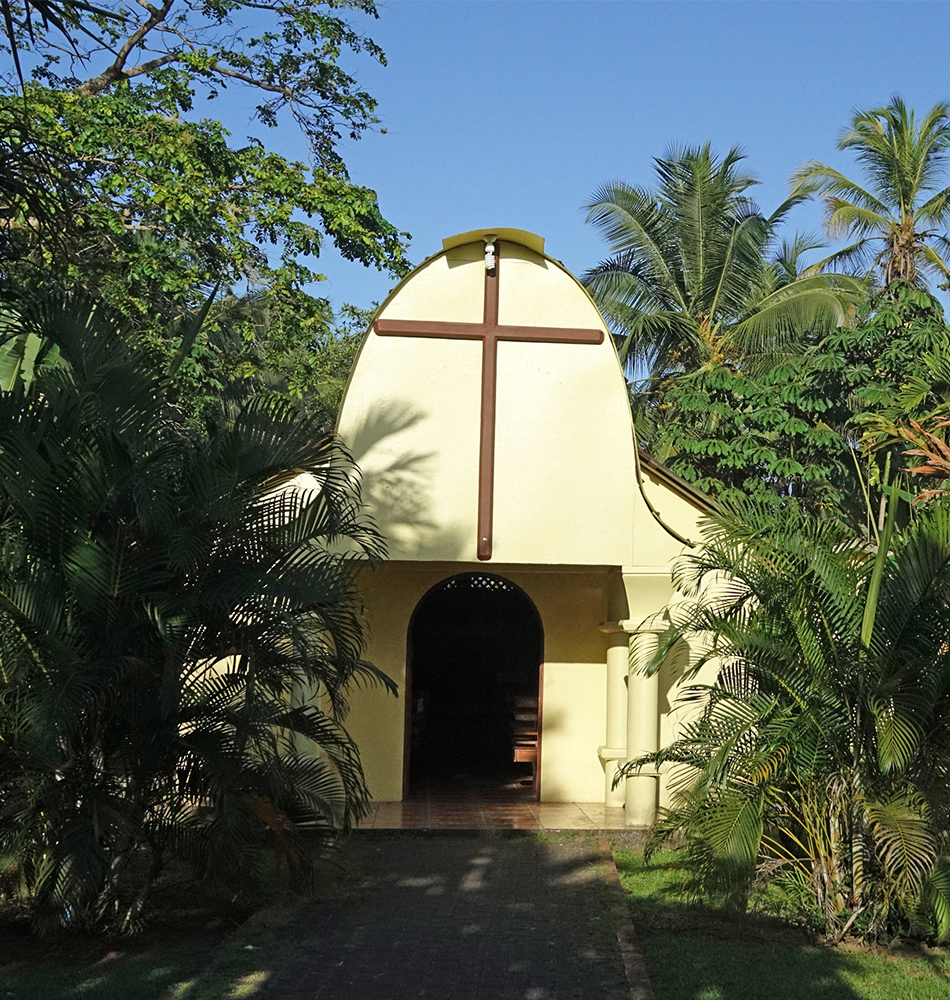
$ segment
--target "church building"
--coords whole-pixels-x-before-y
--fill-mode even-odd
[[[561,264],[544,253],[544,239],[519,229],[495,229],[452,236],[388,295],[365,338],[346,389],[337,431],[361,470],[364,502],[387,543],[388,560],[359,576],[370,636],[365,656],[397,681],[399,697],[375,688],[352,691],[348,728],[358,744],[371,794],[376,801],[401,801],[427,783],[473,775],[482,780],[517,781],[544,802],[597,802],[624,807],[627,825],[648,826],[666,797],[662,776],[648,771],[612,787],[617,764],[671,741],[677,725],[675,664],[648,679],[630,661],[646,655],[666,626],[661,614],[674,598],[670,568],[698,535],[697,521],[710,507],[707,499],[637,449],[623,373],[608,329],[586,290]]]

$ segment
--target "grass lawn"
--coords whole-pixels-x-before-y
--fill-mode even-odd
[[[852,947],[823,948],[813,944],[804,931],[765,917],[735,915],[683,901],[681,889],[685,874],[678,854],[657,854],[647,865],[641,855],[619,850],[614,854],[622,884],[628,893],[632,918],[653,979],[657,1000],[950,1000],[950,952],[944,949],[915,948],[893,953],[883,950]]]
[[[219,922],[184,918],[178,928],[166,927],[156,928],[138,938],[105,942],[79,936],[59,935],[38,939],[14,923],[0,922],[0,996],[25,1000],[62,1000],[73,997],[93,1000],[159,1000],[165,996],[188,996],[189,985],[205,967],[214,951],[226,939],[228,928]]]

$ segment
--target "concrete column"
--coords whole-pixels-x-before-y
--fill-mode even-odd
[[[600,749],[605,769],[605,806],[610,807],[622,807],[624,803],[624,791],[623,782],[614,789],[613,782],[619,765],[626,757],[627,681],[629,651],[627,633],[619,628],[610,634],[606,658],[606,746]]]
[[[630,666],[628,675],[626,733],[627,760],[632,760],[659,748],[659,678],[657,674],[647,677],[639,669],[656,650],[659,638],[655,632],[642,631],[630,635]],[[658,776],[652,767],[645,767],[641,772],[626,779],[624,792],[625,826],[650,827],[656,819],[658,791]]]

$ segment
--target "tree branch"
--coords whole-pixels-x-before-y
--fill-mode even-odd
[[[128,71],[124,69],[130,53],[138,46],[149,32],[164,20],[176,0],[165,0],[161,8],[156,8],[147,3],[139,4],[150,12],[150,17],[133,32],[119,50],[115,60],[106,70],[77,87],[75,92],[82,96],[92,96],[101,92],[120,79],[126,79],[154,69],[174,61],[178,56],[170,53]]]
[[[279,94],[291,101],[294,99],[294,92],[292,88],[283,85],[269,84],[260,79],[223,67],[218,62],[213,67],[213,72],[226,77],[233,78],[262,90]]]

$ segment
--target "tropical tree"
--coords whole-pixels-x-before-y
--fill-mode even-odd
[[[361,658],[363,634],[355,574],[381,554],[378,535],[362,517],[354,467],[322,427],[283,396],[229,394],[202,433],[188,427],[170,400],[170,383],[196,337],[197,325],[187,330],[172,366],[156,373],[147,354],[130,348],[120,321],[90,299],[61,295],[25,301],[11,324],[40,343],[28,380],[18,376],[0,396],[0,866],[16,878],[37,927],[82,926],[127,931],[137,928],[167,867],[236,886],[254,870],[268,844],[296,883],[305,885],[310,863],[300,837],[301,824],[326,835],[345,829],[365,810],[367,795],[357,751],[343,724],[349,684],[389,682]]]
[[[263,125],[276,128],[284,112],[297,122],[308,140],[314,163],[342,165],[336,143],[345,134],[354,139],[377,123],[374,101],[338,63],[341,52],[365,53],[384,62],[382,49],[345,19],[349,12],[378,17],[374,0],[331,0],[302,7],[273,0],[241,0],[219,5],[195,5],[179,0],[164,0],[161,6],[143,7],[110,0],[95,4],[45,1],[27,6],[2,3],[3,27],[15,58],[22,47],[31,51],[32,77],[58,89],[72,89],[80,97],[96,96],[122,85],[151,89],[156,106],[189,112],[199,91],[212,98],[228,87],[248,88],[259,101],[257,116]],[[73,58],[62,59],[64,48]]]
[[[762,492],[799,497],[815,507],[848,512],[858,522],[866,511],[862,477],[877,502],[887,459],[897,469],[909,420],[930,425],[950,413],[950,335],[940,303],[928,291],[897,281],[887,290],[872,294],[853,322],[834,330],[793,355],[778,358],[764,371],[724,365],[680,376],[663,389],[652,435],[649,420],[637,430],[659,460],[701,489],[720,498]]]
[[[897,279],[919,284],[932,275],[946,281],[950,278],[947,254],[950,244],[945,233],[950,216],[950,186],[946,186],[944,165],[950,141],[950,103],[938,102],[919,120],[898,94],[886,106],[855,112],[850,126],[840,135],[839,150],[854,150],[867,178],[865,185],[853,180],[832,167],[818,161],[805,162],[792,176],[793,197],[817,196],[823,200],[828,234],[833,239],[847,238],[853,241],[813,266],[813,272],[842,265],[877,278],[887,287]]]
[[[800,355],[778,359],[765,371],[754,374],[724,365],[682,375],[663,390],[661,406],[652,421],[641,419],[637,434],[653,455],[677,474],[718,500],[765,493],[802,498],[814,506],[844,506],[860,499],[860,492],[849,489],[854,486],[853,432],[846,423],[853,416],[847,392],[850,372],[844,351],[826,352],[811,344]]]
[[[799,901],[810,898],[815,918],[833,939],[854,933],[879,939],[914,932],[950,939],[950,512],[948,504],[935,502],[919,512],[902,532],[896,529],[898,502],[895,485],[884,526],[869,542],[840,518],[811,516],[794,503],[750,504],[706,521],[703,547],[680,567],[677,582],[695,598],[678,613],[668,641],[651,669],[683,638],[705,646],[692,673],[716,666],[713,683],[693,683],[684,697],[702,706],[669,747],[628,765],[627,772],[648,764],[674,766],[675,804],[659,825],[658,837],[684,836],[700,886],[744,902],[756,881],[785,888]]]
[[[400,276],[407,269],[403,235],[382,216],[374,191],[350,180],[340,149],[342,138],[354,139],[377,125],[374,100],[340,64],[356,53],[383,61],[381,49],[348,19],[376,17],[375,4],[358,0],[320,4],[244,3],[197,5],[173,0],[156,6],[105,1],[96,4],[57,2],[0,5],[13,52],[29,51],[30,78],[18,86],[11,73],[0,90],[0,271],[22,285],[84,288],[130,320],[130,330],[168,361],[176,347],[164,339],[167,328],[184,311],[198,308],[211,287],[302,304],[308,320],[299,343],[283,333],[289,368],[306,348],[315,312],[329,313],[325,301],[303,302],[301,289],[320,278],[315,259],[331,242],[344,257]],[[237,139],[199,109],[200,98],[214,98],[227,88],[239,89],[257,104],[253,135]],[[309,150],[306,163],[277,154],[266,145],[269,128],[299,126]],[[275,340],[261,349],[273,357]]]
[[[802,337],[841,325],[861,290],[857,281],[839,276],[798,277],[798,256],[812,245],[802,238],[783,245],[778,236],[789,212],[803,197],[795,195],[766,217],[746,192],[757,182],[739,169],[744,156],[734,147],[720,160],[708,145],[672,151],[655,161],[658,185],[655,190],[616,182],[601,187],[586,206],[588,219],[605,237],[612,256],[585,274],[583,280],[621,341],[621,355],[654,386],[668,376],[737,362],[742,358],[775,350]]]
[[[39,0],[22,6],[10,0],[0,0],[0,18],[15,65],[19,81],[23,83],[23,73],[20,58],[20,41],[26,39],[35,44],[38,24],[44,31],[57,33],[72,50],[77,52],[71,36],[80,24],[83,15],[110,16],[104,9],[76,0]],[[95,42],[100,40],[86,27],[85,31]]]
[[[246,296],[226,296],[215,302],[205,321],[202,338],[182,367],[193,386],[183,386],[181,377],[176,381],[179,403],[192,411],[216,410],[222,392],[238,378],[250,390],[287,395],[314,420],[321,421],[328,430],[334,426],[348,376],[373,312],[346,304],[334,312],[327,301],[293,289],[269,289]],[[2,375],[2,358],[0,354],[0,379]]]

